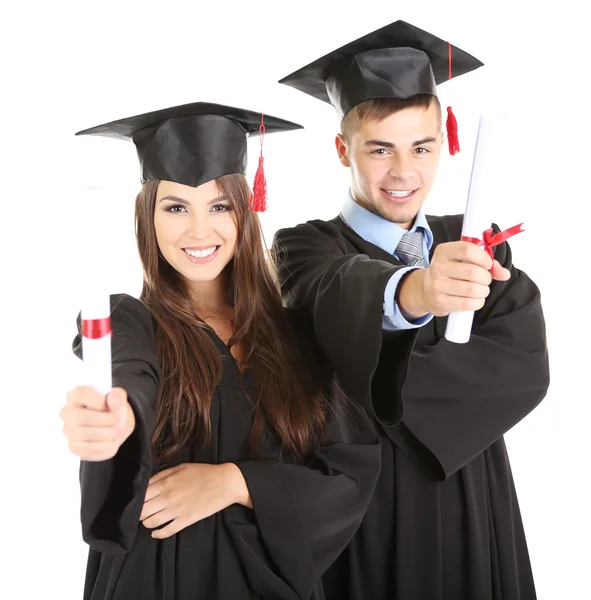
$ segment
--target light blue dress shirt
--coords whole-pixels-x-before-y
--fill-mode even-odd
[[[407,231],[396,224],[388,221],[370,212],[355,202],[349,190],[342,208],[341,215],[346,224],[365,240],[379,247],[400,260],[395,251],[402,237]],[[408,272],[421,267],[403,267],[392,276],[386,287],[384,295],[384,305],[383,330],[394,331],[420,327],[432,319],[432,315],[427,315],[415,321],[411,322],[405,319],[395,301],[396,289],[403,275]],[[433,236],[422,209],[418,213],[410,232],[414,232],[421,228],[423,235],[423,253],[425,264],[429,266],[429,252],[433,244]]]

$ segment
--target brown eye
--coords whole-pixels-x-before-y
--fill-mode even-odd
[[[177,213],[181,212],[181,210],[187,210],[185,209],[187,208],[182,205],[178,204],[176,205],[172,205],[166,208],[166,212]]]
[[[232,209],[229,205],[223,204],[217,204],[213,206],[212,207],[212,212],[227,212],[232,210]]]

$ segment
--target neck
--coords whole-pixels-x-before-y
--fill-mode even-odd
[[[216,279],[210,281],[190,282],[189,287],[193,306],[196,312],[201,315],[206,315],[214,313],[227,312],[227,308],[231,308],[228,296],[229,288],[229,279],[225,268]]]

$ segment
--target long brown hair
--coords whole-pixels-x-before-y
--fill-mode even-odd
[[[220,193],[229,198],[236,215],[238,233],[235,254],[229,265],[229,302],[233,308],[233,335],[227,346],[240,345],[242,362],[252,371],[254,386],[251,444],[255,452],[262,440],[269,437],[279,444],[280,451],[302,456],[324,430],[326,418],[322,389],[325,383],[314,373],[282,305],[277,279],[265,252],[259,218],[248,207],[250,191],[244,175],[234,174],[216,179]],[[154,211],[159,181],[145,183],[137,197],[135,214],[137,243],[144,272],[141,299],[156,321],[156,347],[163,374],[163,380],[156,408],[156,426],[153,442],[155,459],[165,464],[196,438],[205,445],[211,442],[210,408],[214,389],[221,379],[222,367],[220,354],[206,329],[207,325],[195,314],[192,301],[184,280],[168,263],[159,252],[154,225]]]

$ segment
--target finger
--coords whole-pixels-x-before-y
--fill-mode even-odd
[[[168,523],[173,520],[175,516],[172,510],[167,507],[145,519],[142,523],[147,529],[153,529],[159,527]]]
[[[182,464],[174,467],[161,471],[151,477],[148,484],[153,484],[174,474],[182,468]]]
[[[480,310],[485,305],[485,299],[478,299],[455,296],[451,296],[447,295],[439,303],[440,308],[447,313],[453,312],[474,311]]]
[[[106,401],[108,409],[116,413],[120,408],[121,409],[127,400],[127,393],[123,388],[119,387],[117,388],[113,388],[106,397]]]
[[[490,293],[490,287],[487,285],[483,285],[466,281],[462,281],[453,279],[448,279],[438,284],[438,291],[446,296],[467,298],[480,299],[486,298]]]
[[[107,442],[116,443],[117,440],[121,435],[120,429],[116,428],[68,427],[64,427],[64,434],[70,442],[89,443],[96,443]]]
[[[474,264],[467,262],[450,262],[442,274],[443,275],[455,280],[459,280],[487,286],[491,284],[492,278],[491,273],[486,269]]]
[[[72,425],[80,427],[112,428],[117,426],[120,420],[118,415],[114,415],[108,411],[99,411],[76,406],[78,407],[71,407],[67,414],[67,422]]]
[[[501,266],[499,262],[495,260],[491,271],[491,275],[492,279],[499,281],[507,281],[511,276],[511,272],[507,269]]]
[[[467,262],[481,267],[486,270],[489,270],[492,266],[492,260],[488,253],[480,247],[469,242],[454,242],[449,257],[453,260]]]
[[[74,441],[68,443],[69,450],[74,454],[83,460],[88,461],[100,461],[107,460],[115,456],[118,449],[116,445],[111,442],[78,442]]]
[[[85,407],[95,410],[102,411],[107,410],[105,396],[97,392],[89,386],[78,386],[69,392],[67,396],[68,398],[68,403],[74,406]]]
[[[161,529],[152,532],[151,537],[157,539],[164,539],[172,536],[179,532],[186,527],[187,527],[188,523],[186,525],[183,520],[175,519],[169,524]]]
[[[155,484],[149,484],[146,493],[145,497],[144,502],[148,502],[159,496],[164,492],[163,487],[160,483],[156,482]]]
[[[139,521],[143,521],[155,515],[161,511],[167,508],[167,504],[165,500],[161,497],[156,497],[144,503],[140,517]]]

